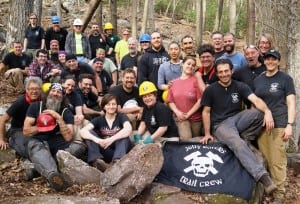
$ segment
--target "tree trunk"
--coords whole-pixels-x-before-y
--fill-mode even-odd
[[[42,21],[41,23],[42,19],[42,8],[43,0],[34,0],[34,6],[33,11],[36,15],[37,13],[38,21],[38,25],[41,25]]]
[[[236,33],[236,0],[229,0],[229,32],[230,32],[234,34]]]
[[[248,16],[247,27],[247,31],[248,35],[246,37],[247,44],[251,44],[255,45],[255,5],[254,0],[248,0],[247,11]]]
[[[130,4],[134,6],[131,6],[132,12],[132,22],[131,29],[132,37],[137,38],[137,8],[138,10],[137,6],[134,5],[138,5],[138,1],[140,0],[132,0],[132,4]]]
[[[61,4],[62,4],[61,0],[57,0],[56,7],[57,12],[57,16],[61,17],[62,20]]]
[[[23,45],[24,33],[27,26],[28,18],[30,14],[33,10],[34,0],[18,1],[20,0],[11,0],[10,5],[9,21],[7,23],[6,47],[7,49],[11,47],[13,41],[20,41]]]
[[[165,11],[164,16],[167,17],[169,10],[169,9],[171,5],[172,1],[169,1],[169,2]]]
[[[86,28],[88,24],[93,16],[99,5],[101,1],[102,0],[91,0],[89,3],[89,7],[87,12],[86,13],[86,14],[83,19],[84,24],[82,30],[83,33]]]
[[[149,0],[149,5],[148,9],[149,7],[148,18],[148,29],[150,33],[154,32],[155,30],[155,8],[154,10],[155,6],[154,8],[155,4],[155,0]]]
[[[96,15],[95,16],[96,22],[99,26],[101,32],[103,32],[103,28],[102,23],[103,25],[102,20],[103,22],[102,17],[102,9],[103,11],[102,6],[102,2],[101,0],[96,11]]]
[[[117,0],[110,0],[110,4],[111,20],[112,25],[113,23],[114,29],[113,31],[116,36],[118,33],[117,17]]]
[[[203,10],[202,5],[202,1],[198,0],[196,2],[196,46],[198,47],[202,42],[202,35],[203,31],[202,24],[203,26],[202,19],[203,13],[202,8]]]
[[[219,31],[220,29],[221,21],[223,10],[224,0],[219,0],[218,3],[218,9],[216,15],[215,22],[214,26],[213,31]]]
[[[148,19],[148,12],[149,4],[149,0],[145,0],[144,5],[143,17],[142,24],[141,32],[142,34],[146,32],[146,30]]]
[[[202,0],[202,30],[204,31],[205,30],[205,26],[206,12],[206,4],[207,4],[206,0]]]

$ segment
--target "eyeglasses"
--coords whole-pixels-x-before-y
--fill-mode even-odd
[[[244,46],[244,50],[248,49],[248,48],[252,49],[256,49],[258,52],[258,48],[254,45],[253,45],[249,44],[251,45],[246,45]]]
[[[31,92],[34,91],[40,91],[42,89],[38,88],[32,88],[34,87],[26,89]]]
[[[28,18],[31,19],[38,19],[36,18],[32,17],[34,18]]]

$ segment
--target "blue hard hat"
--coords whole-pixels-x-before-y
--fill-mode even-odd
[[[52,16],[51,18],[51,22],[54,23],[60,23],[60,17],[58,16]]]
[[[143,42],[150,42],[151,40],[151,36],[150,35],[146,33],[146,34],[141,35],[140,40],[138,41]]]

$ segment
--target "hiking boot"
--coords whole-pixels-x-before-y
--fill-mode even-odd
[[[274,192],[277,188],[277,187],[273,182],[270,176],[268,175],[270,174],[264,174],[264,176],[263,174],[259,180],[263,185],[265,189],[265,193],[268,195]]]
[[[92,166],[96,168],[102,172],[104,172],[107,168],[108,166],[105,161],[99,158],[97,159],[93,162]]]
[[[60,191],[64,190],[67,186],[66,182],[62,175],[60,173],[56,172],[51,172],[48,177],[47,179],[51,187],[55,189],[56,191]]]

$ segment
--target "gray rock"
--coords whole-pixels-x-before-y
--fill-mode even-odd
[[[296,173],[300,174],[300,153],[287,153],[287,166],[294,169],[295,173]]]
[[[5,150],[0,150],[0,165],[3,162],[11,162],[15,160],[16,159],[16,155],[14,150],[9,148]]]
[[[68,152],[61,150],[59,150],[56,156],[58,161],[58,165],[61,172],[69,183],[72,184],[87,184],[92,183],[99,184],[99,183],[101,172],[95,168],[90,166],[86,163],[79,159],[73,156]]]
[[[105,171],[100,177],[100,182],[103,189],[107,192],[110,197],[118,198],[122,202],[128,202],[143,191],[148,185],[150,185],[156,176],[160,171],[163,164],[163,156],[161,148],[155,144],[150,144],[146,145],[138,144],[126,155],[117,163],[110,168]]]

